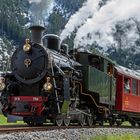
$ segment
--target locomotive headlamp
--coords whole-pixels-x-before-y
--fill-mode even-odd
[[[53,87],[51,83],[50,82],[46,82],[43,86],[43,88],[46,92],[50,92],[51,91]]]
[[[51,82],[51,78],[49,77],[47,77],[46,80],[45,84],[43,86],[43,90],[45,90],[47,92],[51,92],[53,88],[53,86]]]
[[[5,82],[5,78],[1,77],[0,77],[0,91],[3,91],[5,88],[6,87]]]
[[[29,52],[31,50],[31,46],[30,43],[29,45],[30,41],[29,39],[26,39],[26,42],[24,46],[23,47],[24,52]]]

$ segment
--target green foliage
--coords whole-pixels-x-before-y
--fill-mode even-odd
[[[71,1],[65,0],[56,0],[60,5],[61,3],[61,6],[67,10],[67,12],[72,14],[76,12],[74,11],[77,11],[83,4],[86,0],[69,0]]]
[[[0,58],[0,71],[5,70],[10,67],[8,66],[11,64],[7,63],[8,58],[9,60],[10,58],[9,57],[9,53],[10,55],[12,51],[11,50],[12,46],[11,48],[11,42],[9,42],[9,40],[5,37],[2,38],[4,39],[0,39],[0,55],[1,53]]]
[[[6,124],[7,122],[7,118],[2,115],[0,115],[0,124]]]
[[[60,34],[60,32],[64,27],[66,23],[65,19],[59,11],[54,11],[51,15],[48,22],[49,22],[47,29],[47,33]]]
[[[11,124],[12,125],[16,123],[7,123],[7,118],[5,116],[1,115],[0,116],[0,125],[10,125]],[[15,124],[23,124],[25,122],[21,121],[19,121]]]
[[[118,49],[114,48],[110,48],[108,51],[108,55],[109,53],[108,57],[113,60],[115,61],[120,65],[125,66],[132,69],[132,68],[135,69],[140,69],[140,62],[139,64],[140,60],[140,55],[139,53],[135,54],[133,54],[134,52],[133,48],[129,49],[131,48],[125,49],[120,48]]]
[[[85,0],[76,0],[78,1],[73,0],[67,1],[69,0],[57,0],[55,1],[59,4],[57,5],[61,5],[62,9],[60,11],[60,9],[56,7],[53,9],[53,13],[50,16],[48,21],[47,32],[48,33],[58,34],[59,35],[60,33],[64,28],[70,16],[76,12],[83,4],[84,1],[87,1]]]
[[[0,12],[1,10],[0,17],[0,33],[2,36],[6,36],[10,39],[14,40],[16,43],[20,43],[24,40],[22,39],[25,38],[27,32],[28,35],[28,33],[23,27],[27,22],[28,18],[24,15],[29,11],[26,11],[25,5],[27,6],[25,2],[26,1],[27,3],[27,0],[24,1],[22,6],[21,4],[21,0],[12,0],[8,1],[10,0],[3,1],[5,0],[0,0]]]
[[[112,135],[104,136],[100,136],[92,137],[91,140],[140,140],[140,136],[135,136],[131,134],[126,134],[128,135],[120,135],[116,136]]]

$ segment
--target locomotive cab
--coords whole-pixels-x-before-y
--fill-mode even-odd
[[[77,61],[85,66],[90,66],[95,68],[107,74],[109,74],[113,76],[114,76],[114,67],[115,63],[108,58],[101,55],[101,54],[96,53],[90,54],[92,53],[82,52],[78,52],[75,57],[76,57],[76,61]]]
[[[114,65],[116,64],[109,59],[105,57],[98,53],[91,53],[93,54],[86,52],[80,52],[76,54],[76,59],[78,62],[83,64],[84,65],[80,67],[82,71],[82,73],[84,73],[83,77],[83,81],[85,81],[83,84],[85,91],[87,91],[93,96],[95,95],[96,102],[102,105],[105,104],[106,104],[109,106],[114,106],[115,104],[115,90],[116,92],[115,81],[116,81],[114,77]]]

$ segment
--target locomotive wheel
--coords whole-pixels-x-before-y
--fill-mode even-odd
[[[28,126],[34,126],[34,123],[32,122],[26,122]]]
[[[81,126],[84,126],[86,121],[86,117],[85,114],[81,114],[80,118],[79,123]]]
[[[103,126],[104,124],[105,123],[101,120],[99,123],[99,126]]]
[[[65,117],[64,120],[64,124],[65,126],[69,126],[70,124],[71,119],[67,117]]]
[[[130,121],[131,124],[134,128],[136,126],[136,122],[132,121]]]
[[[43,126],[43,123],[36,123],[35,126]]]
[[[117,126],[121,126],[122,122],[120,121],[116,121]]]
[[[56,125],[60,127],[63,123],[63,119],[61,117],[60,119],[56,119],[55,121]]]
[[[109,120],[109,125],[112,126],[116,123],[112,120]]]
[[[93,124],[93,116],[87,116],[87,124],[90,126],[94,125]]]

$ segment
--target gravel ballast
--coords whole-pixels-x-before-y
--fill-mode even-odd
[[[73,129],[55,130],[47,131],[29,132],[24,132],[7,134],[0,134],[0,140],[90,140],[90,138],[99,135],[113,135],[130,134],[140,136],[140,129],[133,129],[115,128],[82,128],[80,129]]]

